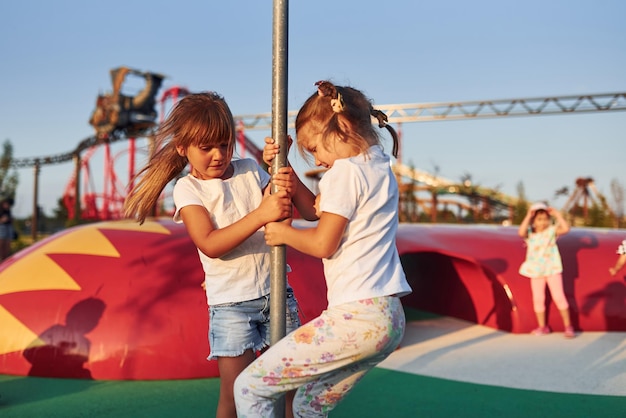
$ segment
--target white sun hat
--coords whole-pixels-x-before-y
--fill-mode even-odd
[[[537,202],[530,206],[529,210],[531,211],[544,210],[548,211],[548,207],[545,203],[541,202]]]

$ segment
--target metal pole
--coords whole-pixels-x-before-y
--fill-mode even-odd
[[[287,85],[288,13],[288,0],[273,0],[273,45],[272,68],[272,136],[280,146],[280,152],[272,162],[272,171],[276,172],[287,164],[288,143],[287,138]],[[285,336],[286,330],[286,246],[271,246],[270,255],[271,269],[270,273],[271,283],[270,293],[271,297],[270,304],[270,340],[272,345]],[[277,416],[284,417],[285,413],[284,397],[276,405]],[[273,183],[271,192],[276,192],[277,188]]]
[[[272,169],[275,173],[280,168],[285,167],[287,162],[287,101],[286,97],[287,89],[287,50],[288,0],[274,0],[273,17],[273,55],[272,78],[272,136],[280,146],[280,152],[272,162]],[[284,337],[286,328],[286,318],[285,314],[286,308],[286,247],[282,246],[272,246],[271,251],[271,340],[272,344]],[[272,192],[276,192],[277,188],[272,183]]]
[[[38,208],[38,195],[39,181],[40,167],[38,159],[34,165],[34,179],[33,202],[33,211],[31,221],[31,235],[32,241],[34,244],[37,240],[38,224],[39,213]]]

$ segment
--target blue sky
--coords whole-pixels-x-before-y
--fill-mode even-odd
[[[289,2],[288,108],[295,111],[314,90],[314,82],[323,78],[360,88],[378,104],[394,104],[502,99],[621,92],[626,91],[626,3],[620,0],[432,1],[338,1],[319,0]],[[16,158],[47,156],[71,151],[93,132],[88,122],[98,93],[111,91],[109,69],[123,65],[168,75],[160,92],[177,84],[192,91],[215,90],[225,96],[235,115],[271,112],[272,40],[272,1],[160,1],[112,0],[101,2],[72,0],[42,1],[25,0],[0,3],[0,13],[4,18],[0,30],[0,140],[11,140]],[[554,199],[554,191],[564,186],[572,188],[577,177],[594,177],[597,188],[610,199],[610,183],[615,178],[626,187],[626,112],[599,113],[402,124],[404,162],[431,172],[437,167],[439,175],[455,181],[468,172],[476,183],[516,196],[521,181],[530,200],[548,199],[555,207],[564,204],[564,198]],[[42,166],[38,198],[46,213],[51,214],[72,175],[72,163]],[[32,214],[33,169],[19,169],[20,182],[14,210],[17,217]],[[105,171],[98,165],[103,153],[99,151],[90,160],[93,189],[101,190]],[[127,171],[122,161],[127,144],[119,144],[113,151],[121,165],[116,174],[124,181]],[[268,132],[248,130],[248,135],[260,144]],[[308,168],[294,155],[295,167],[302,173]]]

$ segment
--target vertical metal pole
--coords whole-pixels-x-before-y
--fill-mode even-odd
[[[38,208],[38,195],[39,181],[40,167],[39,162],[40,161],[36,160],[34,166],[34,179],[33,202],[33,211],[31,221],[31,235],[32,241],[34,244],[37,240],[38,224],[39,213]]]
[[[272,172],[277,172],[279,168],[286,166],[288,146],[287,135],[287,85],[288,15],[288,0],[273,0],[273,38],[272,73],[272,136],[280,146],[280,152],[272,162]],[[271,296],[270,305],[270,336],[271,344],[275,343],[285,336],[286,330],[286,246],[272,246],[270,252],[271,272],[270,270],[271,285],[270,292]],[[283,418],[285,414],[284,396],[276,405],[276,415]],[[273,183],[271,192],[276,192],[277,188]]]
[[[287,46],[288,4],[287,0],[274,0],[273,17],[273,55],[272,78],[272,136],[280,146],[280,152],[272,162],[272,169],[275,173],[279,168],[286,166],[288,141],[287,140]],[[286,327],[286,305],[285,301],[286,293],[286,247],[282,246],[272,246],[271,251],[271,343],[275,343],[285,335]],[[272,183],[272,192],[276,192],[277,188]]]

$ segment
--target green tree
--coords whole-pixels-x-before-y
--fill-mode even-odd
[[[613,220],[607,210],[605,210],[603,206],[599,205],[595,202],[591,206],[588,210],[588,217],[586,226],[595,227],[601,227],[608,228],[613,226]]]
[[[466,172],[460,179],[461,181],[460,194],[464,195],[469,201],[470,210],[465,217],[466,221],[471,223],[479,220],[479,205],[482,199],[478,192],[479,185],[473,183],[471,174]]]
[[[399,203],[399,222],[417,222],[417,216],[418,208],[416,190],[417,192],[417,182],[414,178],[410,178],[410,181],[406,183],[403,182],[401,176],[397,176],[398,184],[400,190]],[[411,171],[415,170],[415,165],[411,162],[409,166]]]
[[[614,227],[621,228],[624,221],[624,188],[618,179],[614,178],[611,182],[611,189],[614,205],[615,224]]]
[[[53,217],[55,220],[66,221],[68,218],[68,211],[65,205],[65,203],[63,197],[62,197],[57,200],[57,207],[53,209]]]
[[[525,216],[528,210],[529,206],[525,192],[524,184],[520,181],[517,186],[518,199],[514,208],[513,225],[520,225]]]
[[[14,199],[18,183],[18,176],[17,169],[12,165],[13,161],[13,146],[8,138],[2,145],[3,149],[0,155],[0,194],[2,198],[9,198]]]

